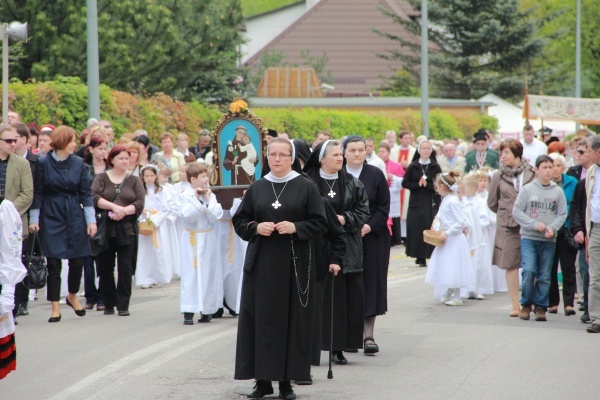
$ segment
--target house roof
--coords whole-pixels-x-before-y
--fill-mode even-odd
[[[330,93],[336,95],[363,95],[376,91],[383,83],[382,77],[390,77],[402,66],[401,62],[384,60],[376,55],[385,54],[390,48],[402,51],[396,43],[373,32],[375,28],[401,37],[408,41],[419,43],[420,39],[407,31],[381,12],[380,7],[408,19],[412,8],[407,0],[322,0],[245,63],[250,66],[259,64],[262,56],[266,52],[281,52],[285,54],[285,63],[302,66],[304,61],[300,56],[302,51],[310,51],[311,57],[320,57],[325,53],[328,61],[324,69],[325,75],[329,70],[333,76],[334,82],[324,82],[336,87]]]
[[[335,98],[331,97],[327,98],[266,98],[257,97],[248,99],[252,107],[281,108],[279,107],[292,108],[304,108],[306,107],[330,109],[335,108],[398,108],[396,109],[419,107],[421,106],[421,99],[416,97],[345,97]],[[477,107],[482,109],[486,107],[490,107],[495,105],[494,101],[478,100],[461,100],[434,98],[429,98],[429,105],[430,109],[438,107],[442,108],[461,107]]]
[[[263,17],[266,15],[273,14],[289,8],[290,8],[306,3],[306,0],[299,0],[283,6],[258,14],[251,16],[247,18],[248,21]]]

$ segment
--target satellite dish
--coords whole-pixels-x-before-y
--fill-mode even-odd
[[[6,28],[5,33],[11,38],[15,40],[19,40],[27,42],[27,29],[28,23],[21,23],[17,21],[13,21],[15,22],[10,23],[8,27]]]

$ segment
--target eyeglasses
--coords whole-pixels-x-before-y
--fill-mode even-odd
[[[577,150],[577,154],[581,155],[585,154],[585,151],[583,150]]]
[[[19,140],[17,139],[4,139],[0,138],[0,140],[1,140],[5,142],[10,145],[11,144],[15,143]]]
[[[272,159],[278,159],[276,158],[282,159],[286,157],[291,157],[291,155],[289,154],[278,154],[270,153],[269,152],[268,157]]]

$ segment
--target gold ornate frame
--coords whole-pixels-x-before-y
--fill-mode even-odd
[[[266,149],[267,143],[265,137],[268,133],[267,129],[263,126],[262,120],[249,111],[246,103],[241,100],[238,100],[231,104],[227,113],[222,116],[216,124],[213,132],[211,133],[212,137],[212,147],[213,157],[212,168],[210,176],[210,185],[214,188],[244,188],[248,185],[224,185],[223,178],[223,164],[222,160],[225,155],[221,153],[220,149],[221,137],[224,128],[234,121],[244,120],[254,126],[259,136],[261,144],[258,156],[264,163],[264,154],[266,154]]]

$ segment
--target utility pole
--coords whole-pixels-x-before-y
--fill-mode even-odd
[[[100,120],[100,105],[99,82],[99,61],[98,38],[98,27],[97,4],[97,0],[86,0],[87,4],[87,69],[88,101],[88,114],[89,118],[94,118]]]
[[[581,95],[581,32],[581,0],[577,0],[576,21],[576,60],[575,83],[575,97],[580,99]],[[579,131],[580,127],[580,123],[578,121],[576,124],[576,131]]]
[[[421,0],[421,57],[421,110],[423,126],[422,134],[427,137],[429,137],[429,128],[428,117],[429,113],[428,76],[428,17],[427,0]]]

